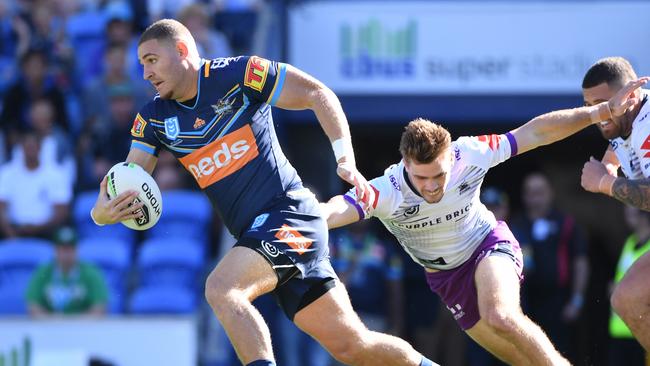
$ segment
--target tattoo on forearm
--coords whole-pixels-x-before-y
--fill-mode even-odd
[[[637,180],[617,179],[614,183],[612,190],[613,197],[622,202],[646,211],[650,211],[650,180],[648,179]]]

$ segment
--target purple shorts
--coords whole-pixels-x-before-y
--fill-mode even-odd
[[[451,270],[447,270],[436,272],[425,272],[428,285],[433,292],[438,294],[447,307],[452,313],[462,329],[467,330],[474,326],[480,319],[476,286],[475,281],[475,271],[480,261],[487,256],[500,255],[511,259],[521,281],[522,280],[523,260],[522,253],[518,242],[505,222],[498,221],[497,226],[490,232],[468,260],[460,266]]]

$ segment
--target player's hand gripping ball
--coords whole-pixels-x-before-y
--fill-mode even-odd
[[[142,215],[138,218],[122,221],[122,224],[134,230],[145,230],[150,228],[156,224],[160,218],[162,211],[162,199],[160,190],[153,177],[137,164],[124,162],[114,165],[107,174],[107,189],[109,197],[113,199],[123,192],[130,190],[138,192],[138,195],[133,203],[142,202],[145,204],[140,208]]]

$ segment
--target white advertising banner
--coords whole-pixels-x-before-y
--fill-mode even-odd
[[[352,1],[324,2],[314,1],[293,7],[290,12],[288,46],[289,62],[317,77],[337,92],[347,94],[446,94],[453,95],[476,94],[578,94],[584,72],[598,59],[607,56],[623,56],[629,59],[641,75],[650,75],[650,2],[609,1],[547,2],[476,2]]]
[[[12,356],[16,361],[16,365],[24,365],[27,358],[31,360],[30,366],[87,366],[91,357],[100,359],[119,366],[141,366],[145,365],[168,366],[197,366],[198,345],[196,322],[193,317],[149,318],[129,317],[101,318],[100,319],[82,318],[61,318],[44,320],[22,319],[0,319],[0,357],[7,361],[6,365],[11,365]]]

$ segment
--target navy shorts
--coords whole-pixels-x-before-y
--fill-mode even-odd
[[[328,233],[327,223],[322,217],[318,201],[308,188],[287,192],[286,196],[274,201],[271,206],[258,215],[243,233],[235,246],[248,247],[258,252],[271,264],[278,278],[278,284],[274,293],[279,304],[289,319],[293,320],[296,313],[320,297],[333,287],[338,277],[334,271],[329,260]]]

